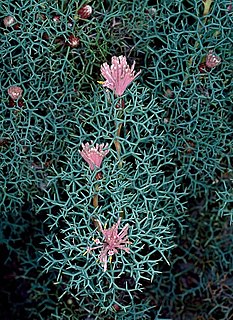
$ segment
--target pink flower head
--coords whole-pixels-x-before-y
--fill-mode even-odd
[[[121,56],[117,57],[113,56],[111,60],[112,64],[111,67],[106,63],[104,63],[101,67],[101,72],[102,76],[107,80],[103,83],[103,86],[113,90],[116,95],[119,96],[123,95],[123,94],[127,87],[141,72],[141,70],[135,75],[134,67],[135,65],[135,60],[131,67],[131,69],[127,63],[126,58],[127,57]]]
[[[117,223],[114,224],[111,228],[107,229],[103,229],[101,223],[97,220],[99,227],[100,232],[102,232],[104,238],[102,243],[99,239],[95,239],[94,242],[99,246],[92,248],[88,248],[87,252],[101,248],[100,254],[99,255],[99,259],[102,264],[103,262],[104,268],[104,272],[105,270],[106,272],[107,268],[108,257],[110,257],[110,263],[113,255],[118,253],[118,250],[123,250],[129,253],[129,248],[125,246],[132,243],[128,241],[128,224],[125,225],[122,230],[118,233],[118,228],[120,224],[121,218],[119,218]]]
[[[100,168],[103,158],[108,154],[109,150],[107,149],[108,147],[108,142],[106,145],[102,144],[96,144],[96,146],[95,147],[91,147],[91,145],[87,142],[86,144],[82,144],[82,146],[83,150],[81,152],[79,149],[79,152],[86,162],[88,163],[91,170],[94,170],[96,166],[97,167]],[[102,150],[105,148],[107,150]],[[91,143],[93,143],[92,140]]]
[[[20,87],[16,86],[12,86],[8,88],[8,92],[9,96],[13,99],[11,100],[16,100],[22,97],[23,90]]]
[[[214,53],[213,50],[210,50],[206,57],[206,66],[210,68],[213,68],[217,66],[221,63],[221,58]]]

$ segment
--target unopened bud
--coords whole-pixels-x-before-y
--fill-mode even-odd
[[[53,21],[56,22],[60,22],[60,18],[62,18],[58,15],[56,15],[53,17]]]
[[[206,65],[205,63],[200,63],[198,67],[198,68],[201,74],[202,73],[206,73],[207,72]]]
[[[206,57],[206,66],[210,68],[213,68],[217,66],[221,63],[221,58],[214,53],[213,50],[210,50]]]
[[[92,13],[92,7],[89,5],[85,5],[83,6],[78,10],[78,14],[80,18],[85,19],[89,18]]]
[[[227,11],[230,12],[232,11],[232,3],[227,7]]]
[[[116,312],[120,311],[121,308],[120,307],[118,304],[114,304],[113,307],[114,308]]]
[[[9,96],[13,99],[11,100],[16,100],[22,97],[23,90],[20,87],[16,86],[10,86],[12,87],[8,88],[8,92]]]
[[[78,46],[80,42],[79,38],[78,38],[73,35],[71,35],[70,37],[69,35],[68,42],[69,46],[73,48],[78,47]]]
[[[98,180],[99,180],[103,178],[103,176],[102,172],[98,172],[95,177],[97,181]]]
[[[9,27],[13,25],[15,23],[15,19],[11,16],[8,16],[3,19],[3,24],[4,22],[5,27]]]
[[[166,88],[165,95],[165,96],[169,98],[173,98],[174,96],[174,95],[173,91],[168,88],[167,90]]]

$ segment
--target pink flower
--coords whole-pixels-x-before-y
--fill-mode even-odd
[[[12,87],[8,88],[8,92],[9,96],[13,99],[11,100],[16,100],[22,97],[23,90],[20,87],[16,86],[10,86]]]
[[[102,243],[99,239],[95,239],[94,241],[98,246],[93,248],[89,248],[88,247],[87,252],[101,248],[100,254],[99,255],[99,259],[102,264],[103,262],[104,269],[104,273],[107,269],[108,256],[111,263],[112,257],[113,255],[118,253],[119,250],[123,250],[129,253],[130,249],[125,245],[127,244],[131,244],[131,243],[128,239],[128,224],[125,225],[122,230],[118,233],[118,228],[120,224],[121,218],[119,218],[117,223],[114,224],[111,228],[107,229],[103,229],[101,224],[98,220],[97,222],[99,226],[99,231],[102,232],[104,238]]]
[[[210,50],[206,57],[206,66],[210,68],[213,68],[217,66],[221,63],[221,58],[215,54],[214,54],[213,50]]]
[[[119,96],[123,95],[123,94],[127,87],[141,72],[141,70],[135,75],[134,67],[135,65],[135,61],[131,67],[127,64],[126,57],[122,56],[117,57],[113,56],[111,60],[112,64],[111,67],[106,63],[104,63],[101,67],[101,72],[102,76],[107,80],[103,83],[103,86],[113,90],[116,95]]]
[[[91,170],[94,170],[96,166],[97,167],[100,168],[103,158],[107,155],[109,151],[107,148],[108,148],[108,144],[104,145],[105,144],[96,144],[96,147],[91,147],[88,142],[87,144],[82,144],[82,146],[83,150],[81,152],[79,149],[79,152],[86,162],[88,163]],[[107,150],[102,150],[105,148]],[[93,143],[92,140],[91,143]]]

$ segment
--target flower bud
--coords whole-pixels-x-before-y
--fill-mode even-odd
[[[212,69],[213,68],[217,66],[221,63],[221,58],[214,53],[213,50],[210,50],[206,57],[206,65],[207,67]]]
[[[103,176],[102,172],[98,172],[95,177],[97,181],[98,180],[99,180],[103,178]]]
[[[202,73],[206,73],[207,72],[206,65],[205,63],[200,63],[198,67],[198,68],[201,74]]]
[[[232,2],[229,6],[228,4],[227,11],[230,12],[232,11],[232,6],[233,8],[232,4]]]
[[[56,14],[53,18],[53,21],[57,23],[58,22],[60,22],[61,16],[57,15]]]
[[[20,87],[16,86],[10,86],[12,87],[8,88],[8,93],[12,100],[16,100],[21,98],[22,96],[23,91]]]
[[[48,33],[44,32],[42,35],[42,39],[46,41],[50,40],[49,39],[49,37]]]
[[[116,302],[113,306],[113,308],[114,308],[116,312],[120,311],[121,308],[120,307]]]
[[[80,42],[79,38],[75,37],[74,35],[70,35],[68,39],[68,43],[71,48],[73,48],[78,47],[78,46]]]
[[[3,20],[3,24],[4,22],[5,27],[11,27],[15,22],[15,21],[14,17],[10,16],[5,17]]]
[[[92,7],[89,5],[85,5],[81,7],[78,11],[79,12],[77,12],[80,18],[85,19],[89,18],[92,13]]]

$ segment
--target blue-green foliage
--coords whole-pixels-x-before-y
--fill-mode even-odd
[[[141,279],[153,280],[157,276],[156,265],[162,259],[167,260],[174,243],[173,238],[175,230],[174,223],[182,225],[183,209],[181,198],[184,194],[180,187],[181,175],[176,169],[165,178],[164,171],[165,165],[173,166],[168,151],[164,149],[163,144],[164,137],[160,125],[162,112],[156,103],[155,99],[146,91],[134,86],[130,94],[125,97],[125,109],[121,110],[115,108],[116,102],[97,90],[92,99],[80,107],[77,102],[75,117],[78,123],[73,135],[73,142],[67,141],[67,146],[60,168],[52,166],[50,175],[47,176],[47,189],[45,193],[44,202],[40,209],[48,211],[48,220],[52,231],[46,242],[45,265],[46,270],[56,269],[58,273],[58,282],[66,286],[64,293],[69,292],[78,299],[83,299],[88,294],[96,308],[100,307],[106,310],[118,302],[122,308],[131,309],[130,303],[126,305],[118,298],[126,289],[129,300],[133,299],[134,289],[143,290]],[[93,219],[100,220],[103,225],[113,226],[121,215],[122,219],[120,228],[129,222],[129,238],[131,242],[129,255],[120,251],[105,273],[102,266],[96,261],[99,257],[95,253],[83,255],[92,242],[92,238],[100,237],[92,221]],[[109,143],[110,152],[104,160],[101,170],[103,178],[96,181],[96,171],[92,173],[79,154],[80,142],[92,140]],[[119,160],[113,144],[115,128],[117,123],[123,123],[124,129],[120,142],[122,149]],[[92,204],[92,199],[98,184],[99,207],[95,209]],[[123,161],[123,168],[118,168],[119,161]],[[126,277],[130,277],[131,281],[121,280]],[[80,112],[85,113],[80,118]]]

